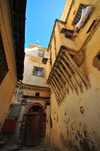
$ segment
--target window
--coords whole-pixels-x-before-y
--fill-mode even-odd
[[[39,76],[43,76],[44,72],[44,68],[38,67],[34,67],[33,72],[34,75]]]
[[[87,5],[80,4],[79,8],[75,17],[73,21],[72,25],[76,25],[79,21],[81,17],[82,11],[82,9],[86,8]]]
[[[44,51],[40,51],[39,49],[38,54],[39,57],[44,57]]]
[[[83,27],[84,24],[87,19],[92,8],[92,6],[88,5],[86,5],[80,4],[79,8],[76,15],[72,24],[75,26],[76,32],[79,32],[80,28]]]
[[[1,33],[0,31],[0,85],[2,81],[6,75],[8,71],[8,67],[5,54],[3,43]]]
[[[91,32],[92,30],[95,26],[97,22],[97,20],[94,20],[88,30],[87,33]]]
[[[50,52],[50,63],[52,66],[52,52]]]

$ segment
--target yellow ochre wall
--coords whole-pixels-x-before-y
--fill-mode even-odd
[[[6,114],[10,104],[10,100],[14,89],[16,85],[17,79],[16,63],[15,60],[15,53],[13,40],[11,20],[9,4],[9,1],[7,0],[0,0],[0,27],[3,43],[5,51],[8,67],[9,70],[5,77],[0,85],[0,118],[1,128],[3,123],[3,122],[5,118]]]
[[[84,26],[79,32],[80,33],[76,33],[76,38],[73,40],[79,49],[80,49],[84,42],[84,45],[84,46],[81,51],[83,52],[84,57],[84,61],[80,67],[79,66],[80,70],[83,74],[88,79],[91,86],[87,91],[84,87],[83,92],[84,93],[79,93],[79,95],[78,95],[70,89],[69,92],[69,96],[66,92],[66,97],[58,107],[58,105],[54,94],[52,89],[51,94],[51,111],[52,125],[50,139],[51,145],[54,146],[62,151],[99,151],[100,149],[100,70],[95,66],[94,65],[94,59],[97,55],[100,49],[100,26],[99,21],[96,26],[91,32],[87,34],[86,32],[87,32],[91,24],[94,19],[98,21],[100,19],[99,14],[100,16],[100,1],[96,0],[96,1],[91,0],[93,1],[88,0],[86,1],[80,0],[76,0],[78,1],[73,1],[70,12],[67,19],[66,26],[69,29],[73,29],[72,22],[74,18],[73,12],[77,10],[80,3],[92,5],[93,6],[93,10],[87,22]],[[62,14],[61,20],[66,21],[66,17],[70,6],[72,1],[71,0],[67,0],[65,4],[64,10]],[[52,68],[48,62],[48,67],[49,73]],[[83,110],[83,115],[80,110],[82,106]],[[85,41],[87,37],[88,39],[85,44]],[[100,65],[100,59],[98,65],[99,67]]]

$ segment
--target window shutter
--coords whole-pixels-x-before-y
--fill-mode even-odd
[[[42,76],[44,75],[44,69],[42,69],[41,77]]]

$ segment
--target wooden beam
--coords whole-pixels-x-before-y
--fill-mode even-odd
[[[54,77],[51,79],[55,87],[56,90],[57,88],[57,92],[61,100],[62,100],[63,96],[63,94],[62,93],[58,93],[60,92],[60,88],[58,88],[59,86],[57,84],[57,80],[56,82]]]
[[[65,86],[55,71],[54,73],[55,75],[58,79],[62,86],[65,90],[64,94],[66,95],[66,87]]]
[[[62,63],[65,67],[68,72],[71,76],[73,81],[75,84],[73,84],[77,91],[78,94],[77,83],[75,79],[74,79],[73,75],[68,67],[64,61],[65,60],[61,60]],[[76,86],[75,87],[75,85],[76,85]]]
[[[74,64],[75,69],[82,79],[84,83],[85,81],[85,85],[86,83],[89,88],[91,87],[89,82],[85,77],[83,74],[82,75],[77,66],[71,57],[66,51],[65,53],[66,55],[72,64],[73,66]]]
[[[67,62],[73,70],[75,73],[77,77],[77,73],[75,69],[70,62],[64,54],[63,57]],[[82,93],[83,93],[83,91],[82,87],[79,83],[77,79],[74,75],[73,73],[72,75],[76,81]],[[81,80],[80,75],[78,78]]]
[[[78,91],[77,90],[68,76],[60,64],[59,66],[64,74],[67,80],[72,88],[73,91],[73,88],[78,95]]]
[[[68,95],[69,93],[69,86],[66,87],[66,82],[68,86],[68,81],[67,83],[66,79],[59,69],[60,68],[56,68],[57,71],[62,77],[65,82],[65,86],[64,84],[66,90],[67,90]]]
[[[56,89],[55,90],[55,86],[54,86],[52,81],[51,80],[51,85],[53,89],[54,93],[58,103],[59,105],[61,102],[61,98],[60,98],[58,93]]]
[[[50,83],[52,87],[55,94],[55,96],[59,103],[60,102],[62,101],[60,99],[62,98],[59,97],[59,93],[57,92],[55,84],[54,85],[53,81],[50,80]]]
[[[53,77],[53,78],[56,83],[56,84],[59,88],[59,92],[61,92],[62,97],[64,100],[64,91],[63,93],[62,88],[54,76]]]

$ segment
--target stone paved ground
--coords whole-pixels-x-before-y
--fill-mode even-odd
[[[60,150],[55,148],[51,148],[50,144],[46,143],[42,143],[44,144],[40,144],[39,146],[35,147],[20,147],[16,145],[10,146],[5,146],[2,148],[0,148],[0,151],[60,151]]]

